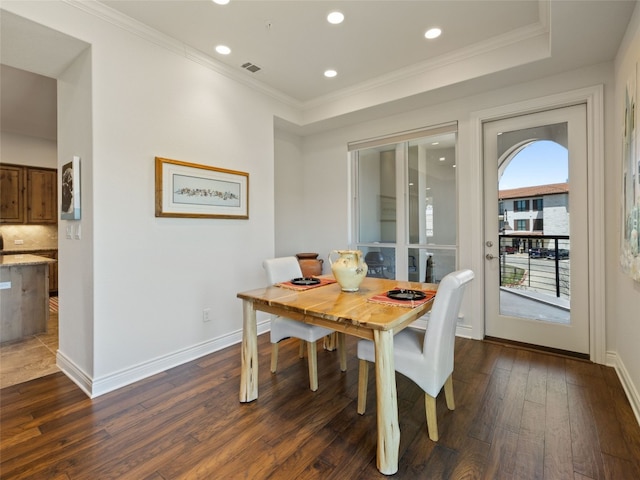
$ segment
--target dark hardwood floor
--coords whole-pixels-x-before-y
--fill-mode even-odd
[[[259,337],[260,379],[259,400],[248,404],[239,404],[240,346],[234,346],[90,401],[62,372],[0,390],[1,414],[0,478],[5,479],[285,479],[367,479],[386,478],[376,470],[375,376],[371,374],[367,415],[356,414],[357,364],[354,339],[348,339],[349,360],[347,373],[340,372],[337,352],[318,351],[319,387],[316,393],[309,391],[306,360],[299,360],[297,342],[282,341],[277,376],[269,373],[270,346],[267,334]],[[640,428],[613,369],[584,361],[479,341],[457,339],[454,379],[456,411],[448,411],[441,393],[438,399],[439,443],[428,440],[422,391],[407,379],[397,375],[401,435],[399,469],[394,479],[597,479],[628,480],[640,478]]]

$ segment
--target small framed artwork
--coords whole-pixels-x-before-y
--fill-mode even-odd
[[[248,173],[157,157],[155,161],[155,217],[164,217],[212,218],[227,219],[249,219],[248,203],[249,199],[249,177]]]
[[[80,157],[74,156],[71,162],[63,165],[61,176],[61,220],[77,220],[81,219],[80,172]]]

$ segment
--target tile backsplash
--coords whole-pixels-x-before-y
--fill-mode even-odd
[[[58,225],[1,225],[0,229],[3,239],[4,247],[3,251],[34,249],[58,249]],[[22,240],[22,244],[15,244],[15,240]]]

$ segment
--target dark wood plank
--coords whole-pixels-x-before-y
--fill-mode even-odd
[[[595,480],[605,478],[601,446],[598,440],[597,430],[595,424],[595,415],[591,408],[588,387],[567,383],[571,431],[572,451],[574,471]]]
[[[281,341],[278,373],[269,373],[270,345],[267,334],[259,337],[259,399],[244,405],[238,401],[240,378],[240,349],[237,345],[180,366],[92,400],[88,398],[61,372],[0,390],[0,470],[2,479],[159,479],[224,478],[279,479],[339,479],[364,480],[388,478],[376,471],[376,422],[375,375],[369,375],[368,410],[363,417],[356,413],[358,370],[355,339],[348,338],[348,372],[340,372],[338,354],[318,348],[319,390],[312,393],[308,387],[307,359],[298,358],[298,341]],[[442,391],[436,400],[440,441],[430,441],[426,426],[423,391],[401,374],[396,377],[401,436],[398,478],[424,479],[561,479],[640,478],[640,428],[614,369],[586,362],[494,343],[457,338],[454,378],[455,411],[448,411]]]
[[[573,474],[571,439],[571,428],[569,414],[568,397],[564,366],[564,360],[558,357],[548,356],[547,369],[547,380],[546,411],[544,435],[545,447],[544,472],[545,478],[572,478]]]

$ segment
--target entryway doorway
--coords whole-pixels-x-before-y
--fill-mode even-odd
[[[517,342],[582,354],[589,354],[589,270],[587,156],[586,105],[583,104],[483,123],[484,156],[485,304],[485,335]],[[522,182],[506,185],[502,179],[508,176],[519,177]],[[553,176],[555,172],[566,173],[566,180]],[[524,163],[521,158],[536,150]],[[520,175],[509,175],[517,170]]]

